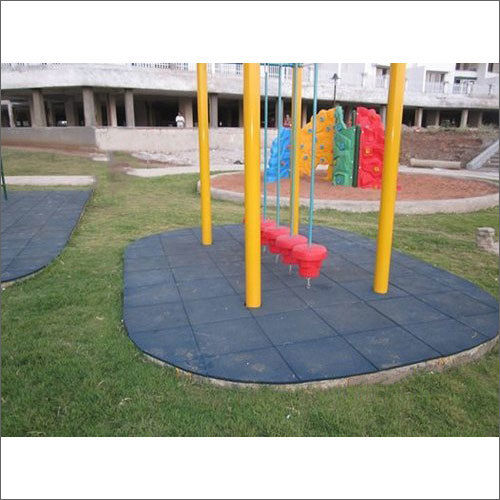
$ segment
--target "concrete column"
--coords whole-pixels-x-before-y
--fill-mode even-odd
[[[217,128],[218,126],[218,96],[215,94],[209,94],[209,122],[210,128]]]
[[[67,126],[74,126],[78,125],[77,120],[74,100],[71,98],[67,98],[64,103],[65,109],[65,117],[67,124]]]
[[[243,127],[244,125],[243,105],[243,100],[240,100],[238,103],[238,127]]]
[[[13,110],[12,105],[13,104],[9,101],[7,105],[8,116],[9,122],[9,127],[14,128],[15,126],[15,122]]]
[[[386,122],[387,105],[386,107],[385,105],[380,107],[380,112],[381,120],[385,128]]]
[[[193,103],[191,97],[181,97],[179,100],[179,109],[181,113],[185,119],[185,128],[193,128]]]
[[[307,122],[307,104],[304,100],[302,103],[302,112],[301,123],[301,127],[303,127]]]
[[[47,125],[43,96],[40,89],[35,89],[32,93],[32,102],[30,107],[31,121],[31,125],[34,127],[46,127]]]
[[[480,127],[482,124],[483,111],[481,110],[470,110],[469,121],[469,125],[472,127]]]
[[[53,102],[49,101],[47,101],[47,126],[52,127],[56,126],[55,114],[54,110],[54,106]]]
[[[426,126],[429,127],[439,127],[440,121],[440,111],[438,110],[428,110],[427,115],[427,121]]]
[[[415,111],[414,123],[414,127],[420,128],[422,127],[423,115],[423,109],[421,108],[417,108]]]
[[[117,127],[117,123],[116,100],[116,95],[114,94],[108,94],[107,105],[107,119],[108,127]]]
[[[467,128],[468,118],[468,109],[463,109],[461,113],[460,126],[460,128]]]
[[[134,99],[132,90],[126,90],[124,96],[125,107],[126,123],[126,127],[135,127],[135,122],[134,103]]]
[[[96,127],[96,119],[95,106],[94,93],[92,87],[84,87],[82,90],[83,101],[84,121],[84,126],[91,126]]]
[[[101,126],[103,125],[102,114],[102,104],[98,96],[95,96],[95,110],[96,122],[96,126]]]
[[[134,104],[136,116],[136,126],[147,126],[148,124],[147,112],[146,105],[146,101],[144,100],[136,100]]]

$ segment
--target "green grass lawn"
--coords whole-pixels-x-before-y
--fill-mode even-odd
[[[122,322],[122,279],[124,247],[136,238],[174,228],[199,225],[199,206],[195,176],[188,175],[151,179],[136,178],[109,170],[106,164],[72,156],[4,149],[2,153],[6,174],[94,174],[99,179],[94,194],[72,238],[60,257],[35,277],[7,288],[2,295],[2,436],[498,436],[499,348],[475,362],[443,372],[415,375],[393,385],[376,385],[313,391],[282,392],[269,389],[227,389],[193,381],[171,369],[148,362],[127,337]],[[458,274],[497,295],[498,258],[476,250],[475,228],[481,226],[499,227],[498,207],[470,214],[396,217],[394,247]],[[373,237],[376,233],[377,214],[347,214],[325,210],[317,213],[316,222],[350,230]],[[213,201],[214,223],[240,223],[244,207],[227,202]]]

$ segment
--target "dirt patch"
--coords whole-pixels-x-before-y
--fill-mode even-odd
[[[399,190],[397,196],[397,200],[424,200],[445,199],[466,198],[498,193],[498,187],[492,183],[470,179],[462,179],[444,176],[421,174],[399,174]],[[337,200],[380,200],[380,190],[334,186],[325,178],[326,172],[317,174],[315,185],[315,195],[316,199]],[[240,172],[217,177],[212,180],[212,187],[243,193],[244,189],[244,174]],[[309,198],[310,182],[308,178],[302,178],[300,184],[300,197]],[[289,179],[283,179],[280,184],[280,193],[284,196],[289,196],[290,188]],[[267,194],[273,196],[276,192],[276,183],[268,184]]]
[[[442,130],[433,130],[425,129],[417,130],[403,130],[401,148],[400,163],[404,165],[409,165],[410,158],[414,158],[436,160],[460,161],[464,164],[470,161],[488,145],[492,142],[497,139],[498,131],[486,129],[470,130],[459,131],[446,129]]]

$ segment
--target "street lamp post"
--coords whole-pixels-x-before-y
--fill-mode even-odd
[[[336,72],[334,73],[331,79],[333,80],[334,84],[334,91],[333,104],[334,109],[336,105],[336,95],[337,81],[340,79]]]

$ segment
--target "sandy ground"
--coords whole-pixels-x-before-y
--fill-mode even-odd
[[[397,200],[422,200],[443,199],[464,198],[480,196],[499,192],[497,186],[487,182],[475,180],[423,174],[399,174],[399,188]],[[362,189],[358,188],[334,186],[326,180],[324,174],[319,173],[316,178],[315,189],[315,197],[319,199],[360,200],[379,200],[381,191],[374,189]],[[243,193],[244,184],[244,173],[235,173],[218,177],[212,180],[212,187]],[[302,178],[300,184],[300,196],[305,198],[309,197],[310,183],[308,178]],[[280,192],[285,196],[289,196],[289,178],[281,181],[281,187]],[[276,191],[276,183],[268,184],[268,195],[274,195]]]

